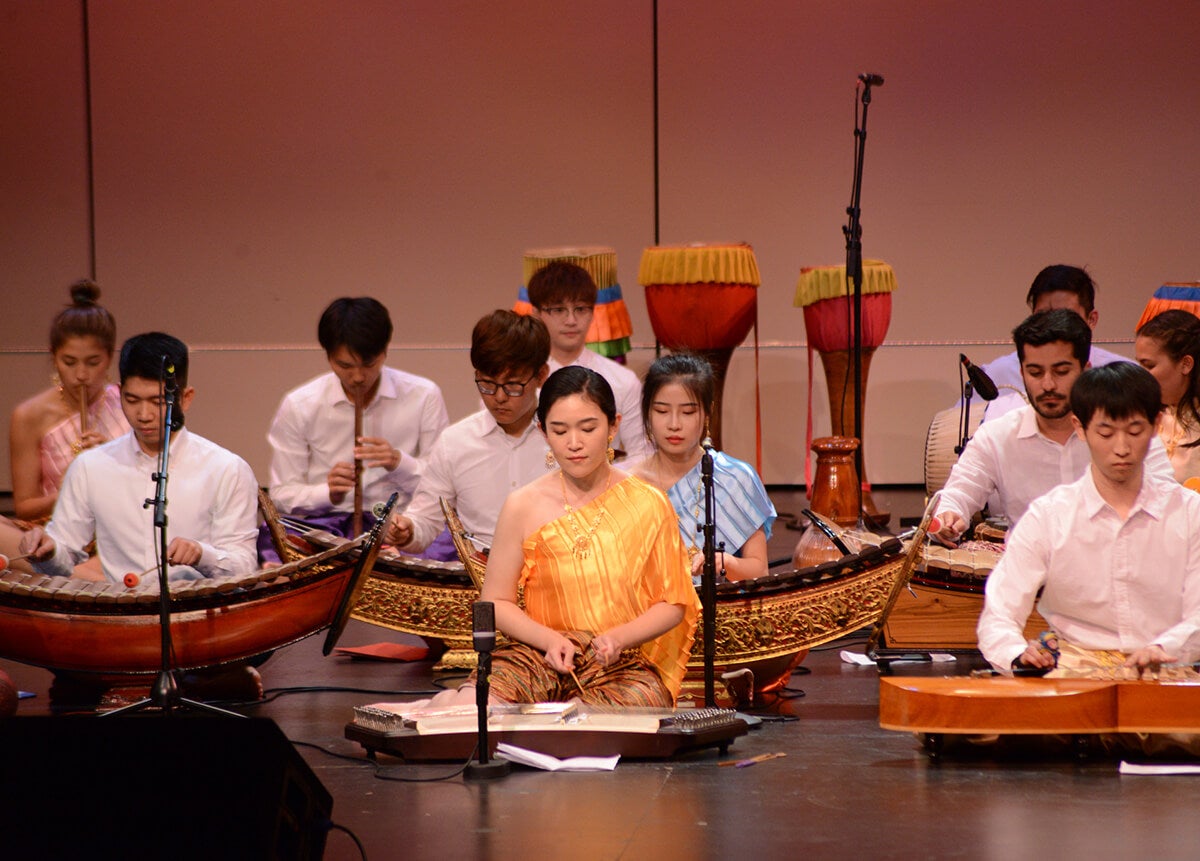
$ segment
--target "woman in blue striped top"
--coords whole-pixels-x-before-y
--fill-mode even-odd
[[[703,564],[701,525],[704,517],[704,493],[701,476],[702,439],[707,435],[708,419],[714,395],[714,380],[711,366],[701,357],[679,352],[656,359],[648,371],[643,384],[642,409],[643,423],[655,451],[632,469],[636,475],[666,492],[676,511],[683,540],[691,555],[693,575],[697,577]],[[714,450],[714,481],[717,547],[724,541],[725,553],[717,555],[717,569],[729,580],[742,580],[765,576],[768,568],[767,543],[776,512],[753,466]]]

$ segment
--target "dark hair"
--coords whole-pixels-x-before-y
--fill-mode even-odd
[[[678,383],[698,402],[706,417],[711,416],[715,397],[715,380],[711,365],[702,357],[691,353],[681,352],[660,357],[653,362],[647,372],[644,380],[641,407],[644,428],[647,436],[651,436],[650,417],[655,396],[667,384]]]
[[[527,286],[527,293],[531,304],[539,310],[558,302],[579,302],[591,306],[595,305],[597,297],[597,287],[591,275],[582,266],[563,260],[552,260],[532,275]]]
[[[343,345],[363,361],[370,361],[384,353],[392,337],[393,328],[387,309],[372,297],[342,297],[331,303],[322,314],[318,326],[318,339],[327,356]]]
[[[561,367],[550,375],[540,390],[537,411],[538,424],[544,432],[548,413],[555,402],[566,397],[577,394],[597,405],[606,417],[610,425],[616,421],[617,413],[614,394],[610,385],[605,378],[591,369],[575,365]]]
[[[119,372],[122,385],[131,377],[155,380],[163,379],[164,368],[173,367],[178,386],[182,389],[187,386],[188,370],[188,348],[183,342],[172,336],[159,332],[150,332],[131,337],[122,344],[119,360]]]
[[[71,303],[55,316],[50,327],[50,350],[55,354],[71,337],[95,337],[110,356],[114,352],[116,343],[116,325],[112,314],[97,302],[101,293],[99,286],[90,280],[85,279],[76,282],[70,286]]]
[[[1185,356],[1193,357],[1193,369],[1189,377],[1187,389],[1175,407],[1175,421],[1186,437],[1193,435],[1189,432],[1200,425],[1200,318],[1190,312],[1178,309],[1172,309],[1163,312],[1150,319],[1137,330],[1137,336],[1153,339],[1173,362],[1178,362]],[[1200,439],[1180,445],[1189,448],[1200,446]]]
[[[1120,361],[1087,370],[1077,378],[1069,395],[1073,413],[1085,429],[1097,410],[1103,410],[1108,417],[1119,420],[1142,416],[1153,424],[1163,409],[1160,385],[1150,372],[1138,364],[1127,361]]]
[[[1030,310],[1034,308],[1038,298],[1046,294],[1056,292],[1069,292],[1075,295],[1086,314],[1090,315],[1094,309],[1095,295],[1095,285],[1089,274],[1083,268],[1061,264],[1056,264],[1043,268],[1035,278],[1027,294],[1026,302]]]
[[[1065,342],[1071,345],[1073,355],[1079,362],[1081,367],[1086,365],[1089,360],[1092,334],[1090,326],[1076,313],[1066,309],[1053,309],[1035,313],[1027,318],[1013,330],[1013,337],[1019,361],[1024,362],[1026,345],[1041,346],[1055,342]]]
[[[544,323],[535,316],[521,315],[509,310],[496,310],[478,320],[473,330],[469,360],[475,370],[490,377],[497,377],[506,372],[529,370],[536,374],[547,363],[550,353],[550,338]]]

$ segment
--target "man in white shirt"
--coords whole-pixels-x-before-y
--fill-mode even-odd
[[[589,273],[582,267],[564,260],[550,262],[531,277],[527,286],[529,301],[548,330],[551,344],[549,367],[550,373],[564,366],[578,365],[590,368],[605,378],[613,389],[621,424],[613,443],[614,448],[623,452],[630,462],[639,461],[653,452],[644,430],[640,410],[642,385],[636,374],[624,366],[586,348],[586,337],[596,305],[597,288]]]
[[[35,552],[40,572],[71,577],[73,566],[87,557],[83,548],[95,538],[105,580],[121,583],[129,572],[140,578],[155,574],[159,537],[153,525],[154,510],[144,502],[155,497],[155,480],[164,438],[165,404],[169,385],[178,388],[168,451],[169,492],[166,510],[169,525],[167,555],[171,580],[244,573],[256,568],[257,487],[252,471],[242,458],[183,428],[184,415],[193,403],[195,390],[187,385],[188,359],[187,345],[168,335],[154,332],[132,337],[122,347],[119,360],[122,409],[132,431],[101,446],[81,453],[68,468],[51,521],[44,530],[35,527],[22,539],[22,552]]]
[[[1043,672],[1055,666],[1057,657],[1046,645],[1050,638],[1026,642],[1022,632],[1034,602],[1051,627],[1056,649],[1076,667],[1127,665],[1141,669],[1200,658],[1200,495],[1170,480],[1159,481],[1146,474],[1144,464],[1162,407],[1160,386],[1147,371],[1131,363],[1117,363],[1084,372],[1072,389],[1073,427],[1090,452],[1090,467],[1078,481],[1060,486],[1036,501],[1010,536],[1001,562],[987,580],[985,604],[977,629],[980,648],[991,664],[1003,673],[1023,668]]]
[[[1062,308],[1075,312],[1086,322],[1090,330],[1094,330],[1100,316],[1095,308],[1095,285],[1089,274],[1082,268],[1061,264],[1055,264],[1042,269],[1035,278],[1026,296],[1026,303],[1032,313]],[[1024,389],[1021,364],[1015,351],[1001,356],[983,365],[982,369],[1001,391],[1001,396],[987,404],[982,422],[992,421],[1024,405],[1025,401],[1020,394]],[[1130,361],[1125,357],[1092,345],[1085,365],[1096,367],[1119,361]]]
[[[1017,523],[1034,500],[1055,487],[1079,479],[1091,461],[1085,441],[1075,433],[1069,398],[1073,384],[1083,371],[1089,354],[1091,329],[1080,316],[1063,308],[1034,313],[1012,332],[1029,403],[994,422],[982,425],[954,465],[940,498],[937,514],[940,525],[935,537],[946,542],[956,541],[969,525],[974,514],[990,504],[990,513],[1006,517],[1011,527]],[[1174,476],[1162,445],[1156,438],[1146,462],[1149,473],[1166,479]]]
[[[364,526],[372,525],[371,507],[399,491],[398,506],[409,504],[434,442],[449,422],[441,391],[431,380],[384,366],[393,328],[386,307],[371,297],[337,299],[323,313],[318,326],[318,338],[332,370],[285,394],[267,435],[272,451],[269,492],[280,513],[303,518],[336,534],[349,534],[354,507],[355,459],[363,461]],[[355,439],[355,398],[362,402],[362,435]],[[260,549],[267,558],[269,542],[260,537]]]
[[[450,426],[435,443],[411,505],[402,513],[394,514],[385,539],[407,552],[423,552],[444,528],[440,497],[454,505],[465,530],[484,548],[491,546],[500,509],[508,493],[546,472],[545,457],[548,447],[534,420],[540,386],[548,376],[549,336],[543,323],[536,317],[519,315],[511,311],[497,310],[479,320],[474,328],[470,355],[477,389],[486,408]]]

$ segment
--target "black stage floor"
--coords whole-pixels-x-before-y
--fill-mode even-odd
[[[795,695],[766,711],[764,724],[734,742],[726,759],[782,752],[787,756],[743,768],[718,767],[722,757],[712,748],[671,761],[622,763],[611,773],[552,773],[522,769],[496,781],[464,781],[453,764],[410,764],[380,756],[381,774],[343,734],[355,706],[432,690],[431,662],[396,664],[321,657],[322,636],[280,650],[261,668],[269,699],[263,704],[233,707],[242,714],[273,719],[298,749],[333,798],[332,820],[356,834],[371,859],[407,858],[582,859],[833,858],[1196,858],[1200,839],[1186,795],[1196,785],[1190,778],[1119,776],[1115,762],[1102,756],[1080,763],[1060,748],[956,745],[939,763],[929,760],[915,737],[878,727],[878,672],[841,662],[840,649],[862,650],[863,637],[848,638],[810,655],[790,683]],[[48,714],[49,672],[0,661],[21,689],[37,693],[20,704],[19,716]],[[343,635],[341,645],[416,640],[354,621]],[[898,664],[895,672],[944,675],[967,672],[978,661],[962,657],[957,664]],[[325,859],[353,859],[361,856],[350,836],[336,829],[328,834]],[[220,763],[231,783],[244,779],[239,761]],[[52,774],[51,780],[70,780],[70,769]],[[173,719],[150,716],[115,720],[161,721]],[[212,823],[213,840],[220,840],[220,823]],[[274,696],[271,690],[307,688]]]

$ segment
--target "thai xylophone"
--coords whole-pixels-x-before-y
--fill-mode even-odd
[[[488,736],[492,754],[497,743],[508,743],[557,757],[618,755],[636,759],[664,759],[708,747],[717,747],[723,755],[734,739],[748,732],[746,721],[729,708],[682,709],[619,707],[573,703],[501,704],[489,706]],[[410,704],[377,704],[354,708],[354,719],[345,726],[345,737],[372,753],[381,752],[411,761],[464,760],[471,756],[477,743],[477,715],[475,705],[459,705],[425,711]]]

